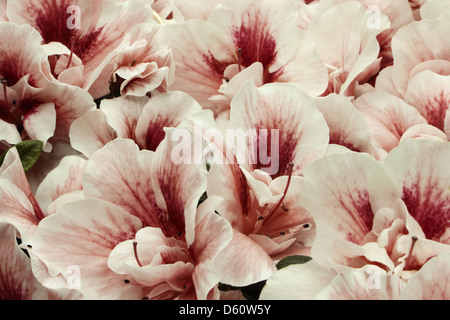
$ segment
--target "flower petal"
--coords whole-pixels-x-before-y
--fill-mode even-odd
[[[368,182],[369,177],[378,165],[376,161],[367,155],[360,153],[346,152],[348,153],[331,155],[316,161],[305,169],[304,175],[306,184],[304,188],[305,192],[302,206],[313,216],[317,230],[316,238],[311,251],[312,256],[319,263],[325,266],[329,264],[329,259],[332,254],[334,239],[341,239],[359,245],[372,228],[374,216],[369,199]]]
[[[388,152],[389,152],[398,145],[403,135],[407,130],[415,125],[428,123],[420,114],[417,110],[409,105],[401,99],[390,94],[384,92],[380,90],[364,94],[353,102],[358,111],[361,112],[370,128],[374,142],[377,146]]]
[[[249,80],[231,102],[231,125],[239,139],[243,138],[242,131],[244,131],[244,137],[248,139],[247,150],[250,154],[248,159],[244,159],[244,165],[253,169],[261,169],[274,177],[287,174],[289,164],[294,163],[293,174],[299,174],[305,166],[324,155],[329,142],[329,130],[321,113],[316,108],[311,98],[291,85],[275,83],[256,88],[253,82]],[[241,150],[235,149],[238,157],[238,161],[242,162],[239,157],[249,155]]]
[[[159,145],[164,139],[165,136],[164,127],[177,127],[188,114],[191,114],[202,110],[201,106],[192,98],[184,92],[173,91],[171,92],[155,96],[145,105],[136,126],[136,142],[142,147],[148,150],[155,151]]]
[[[450,253],[447,252],[439,255],[428,261],[408,282],[405,286],[401,294],[400,299],[405,300],[448,300],[450,296],[449,276],[448,273],[450,261]]]
[[[63,158],[57,168],[56,168],[49,173],[37,189],[36,197],[41,207],[47,211],[50,205],[56,200],[62,196],[78,190],[82,190],[82,180],[84,169],[86,162],[83,158],[76,156],[68,156]]]
[[[118,243],[133,238],[137,230],[141,228],[140,221],[112,204],[95,199],[88,199],[66,205],[59,213],[48,217],[38,227],[32,241],[32,253],[47,265],[50,275],[55,276],[62,274],[67,282],[65,287],[70,288],[72,278],[74,270],[78,270],[79,277],[79,289],[86,299],[141,299],[141,289],[133,285],[124,283],[124,277],[115,273],[108,268],[107,261],[110,253]]]
[[[260,295],[260,300],[311,300],[315,294],[327,286],[336,274],[334,271],[325,268],[313,260],[304,264],[288,266],[277,271],[268,280]]]
[[[113,140],[117,137],[117,133],[111,128],[107,122],[106,116],[102,110],[93,110],[87,112],[82,116],[73,122],[69,134],[72,147],[86,156],[91,157],[93,153],[101,148],[109,142]]]
[[[83,189],[86,197],[96,198],[105,200],[117,205],[129,213],[139,218],[145,226],[160,227],[165,215],[163,211],[157,206],[152,184],[152,179],[150,175],[150,170],[153,159],[153,154],[148,151],[139,151],[138,146],[131,140],[117,139],[108,143],[101,149],[93,154],[86,166],[83,181]]]
[[[382,161],[383,172],[379,172],[372,178],[377,182],[372,184],[374,189],[370,191],[374,198],[372,202],[375,211],[385,207],[392,207],[397,199],[402,199],[411,215],[419,224],[428,239],[448,243],[448,239],[444,236],[450,226],[450,192],[448,188],[450,184],[450,177],[448,167],[445,159],[449,159],[450,153],[448,142],[426,140],[406,139]]]
[[[0,264],[0,281],[1,285],[0,296],[0,300],[43,300],[47,298],[47,293],[45,289],[34,276],[31,267],[30,259],[26,255],[18,246],[16,238],[16,231],[13,226],[5,223],[0,223],[0,253],[2,257]]]

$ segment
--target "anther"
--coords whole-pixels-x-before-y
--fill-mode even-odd
[[[76,40],[75,36],[72,36],[71,39],[71,46],[70,50],[71,50],[68,63],[66,67],[66,69],[70,67],[73,57],[74,50],[75,44],[75,40]]]
[[[288,167],[288,180],[282,197],[279,201],[277,205],[271,210],[270,214],[273,214],[282,204],[289,189],[292,177],[293,169],[293,163],[290,163]]]
[[[411,257],[415,246],[418,240],[418,237],[416,236],[412,236],[412,241],[410,249],[408,254],[405,260],[405,268],[410,263]]]
[[[143,266],[140,261],[138,256],[137,249],[137,245],[138,245],[137,241],[134,241],[133,244],[134,255],[137,263],[139,267],[142,267]]]

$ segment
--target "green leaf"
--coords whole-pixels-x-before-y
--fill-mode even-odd
[[[30,170],[36,163],[40,157],[42,152],[43,146],[43,142],[35,140],[28,140],[17,144],[14,146],[17,150],[21,160],[25,172],[26,171]],[[9,150],[5,151],[0,157],[0,165],[2,165],[5,157]]]
[[[295,255],[293,256],[289,256],[279,261],[276,266],[278,270],[279,270],[286,267],[290,265],[299,264],[303,264],[308,262],[312,260],[312,258],[307,256]]]

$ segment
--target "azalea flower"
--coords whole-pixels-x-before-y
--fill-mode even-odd
[[[213,164],[209,173],[207,192],[208,196],[222,196],[225,200],[217,211],[228,220],[236,230],[246,235],[261,246],[276,261],[286,256],[296,254],[309,255],[309,248],[314,231],[311,216],[303,209],[298,206],[297,201],[303,189],[302,170],[310,163],[324,155],[328,146],[329,131],[322,115],[315,107],[313,99],[293,86],[286,84],[267,84],[257,88],[253,82],[249,80],[231,102],[230,129],[237,134],[232,140],[215,141],[217,153],[224,157],[225,161]],[[240,149],[243,138],[245,143],[244,150]],[[236,138],[241,142],[230,144]],[[248,134],[255,129],[255,134]]]
[[[39,1],[28,0],[24,1],[9,1],[6,12],[9,21],[21,24],[27,24],[35,28],[41,34],[43,43],[47,45],[48,56],[54,56],[52,71],[60,81],[79,86],[90,93],[96,99],[109,93],[109,78],[112,72],[104,72],[105,68],[112,68],[111,60],[120,48],[125,39],[125,35],[135,24],[152,20],[152,11],[150,5],[138,0],[120,1],[99,0],[91,1],[82,0],[76,1],[59,0],[55,1]],[[76,20],[73,27],[68,22],[71,17],[67,12],[70,6],[79,7],[79,16],[72,17]]]
[[[238,300],[255,299],[444,300],[449,298],[450,220],[450,117],[449,0],[91,0],[0,0],[0,289],[0,299],[43,300]]]
[[[202,111],[201,106],[191,97],[183,92],[172,91],[157,95],[151,98],[145,97],[120,97],[113,99],[106,99],[101,102],[99,110],[95,110],[88,112],[73,123],[70,133],[71,143],[74,148],[89,157],[96,151],[109,142],[117,138],[133,139],[140,148],[155,151],[165,136],[164,127],[176,127],[186,118],[195,114],[198,118]]]
[[[273,261],[258,257],[259,264],[251,265],[262,250],[244,237],[234,235],[230,224],[214,212],[217,200],[212,199],[196,208],[206,187],[206,178],[197,165],[178,165],[166,160],[170,155],[173,142],[167,137],[155,152],[145,150],[141,151],[133,141],[124,139],[114,140],[93,154],[85,168],[83,178],[83,199],[75,202],[69,201],[56,213],[41,222],[32,241],[32,253],[47,266],[50,275],[67,277],[66,268],[71,265],[79,265],[84,275],[80,291],[87,299],[100,297],[108,299],[165,298],[203,299],[218,298],[217,286],[219,281],[242,286],[266,279],[274,272]],[[69,243],[60,242],[55,249],[52,239],[66,233],[64,225],[70,225],[71,234],[64,237]],[[60,259],[68,243],[76,246],[70,259]],[[235,246],[247,246],[253,254],[244,257],[234,250]],[[165,245],[154,252],[142,249],[154,245],[154,241]],[[86,255],[92,255],[97,267],[91,269],[92,260],[85,260]],[[245,264],[252,276],[239,270]],[[166,276],[155,276],[159,269],[164,270]],[[104,180],[104,170],[108,171],[109,181]],[[133,250],[134,240],[139,244],[138,249]],[[99,237],[106,236],[105,241],[98,242]],[[210,228],[218,230],[214,233],[209,232]],[[73,212],[78,212],[75,221]],[[193,191],[192,184],[198,188]]]
[[[328,87],[324,94],[336,93],[352,97],[355,93],[355,87],[356,83],[363,83],[378,72],[380,67],[380,62],[378,58],[380,51],[380,45],[377,39],[379,34],[390,27],[390,20],[380,12],[376,26],[369,23],[372,18],[371,13],[361,4],[354,1],[349,1],[336,4],[317,16],[309,25],[308,30],[317,45],[316,51],[321,61],[328,68]],[[333,28],[328,27],[333,24]],[[341,38],[345,36],[345,40]]]
[[[135,26],[130,32],[131,37],[129,46],[121,50],[114,59],[114,70],[111,83],[111,89],[117,87],[120,95],[124,95],[143,96],[155,90],[162,92],[166,92],[173,76],[173,69],[171,52],[168,47],[163,45],[161,40],[156,39],[158,29],[156,24],[141,24]]]
[[[381,274],[386,275],[400,287],[408,283],[424,269],[428,260],[449,252],[448,231],[449,226],[448,211],[448,176],[446,167],[440,160],[441,156],[449,152],[448,142],[417,139],[406,139],[379,163],[368,156],[356,153],[348,153],[332,155],[316,162],[305,171],[305,178],[307,182],[306,193],[302,205],[313,216],[317,229],[316,238],[311,250],[312,262],[306,266],[299,267],[298,279],[309,276],[318,289],[307,293],[303,291],[304,297],[312,297],[330,283],[335,289],[335,284],[346,280],[348,270],[354,270],[352,277],[359,270],[375,265],[381,269]],[[381,294],[390,294],[390,290],[394,290],[393,295],[385,298],[395,298],[399,296],[395,286],[390,287],[389,282]],[[359,295],[358,289],[353,289],[348,294]],[[358,174],[348,175],[349,169]],[[315,268],[315,275],[310,268]]]
[[[286,1],[275,3],[271,1],[227,1],[224,5],[214,7],[207,21],[199,20],[189,20],[181,24],[167,25],[163,30],[170,43],[174,56],[176,66],[175,77],[171,90],[181,90],[188,93],[204,107],[213,110],[216,116],[229,110],[229,103],[244,82],[252,78],[257,85],[275,82],[289,82],[312,95],[320,95],[326,88],[326,70],[315,55],[313,42],[305,32],[297,27],[295,7]],[[188,50],[190,55],[184,55]]]
[[[51,151],[51,144],[46,144],[50,138],[67,139],[68,130],[73,120],[94,106],[92,99],[86,92],[78,88],[56,83],[51,75],[47,55],[40,43],[42,39],[37,31],[26,25],[19,25],[7,23],[0,23],[1,35],[1,45],[0,76],[2,80],[2,88],[0,95],[0,127],[2,134],[2,139],[11,144],[15,144],[23,140],[33,139],[44,142],[44,150]]]

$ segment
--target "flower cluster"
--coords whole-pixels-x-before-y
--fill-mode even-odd
[[[450,299],[450,0],[433,0],[0,0],[0,299],[106,299],[110,300],[153,299],[219,300],[266,299]]]

